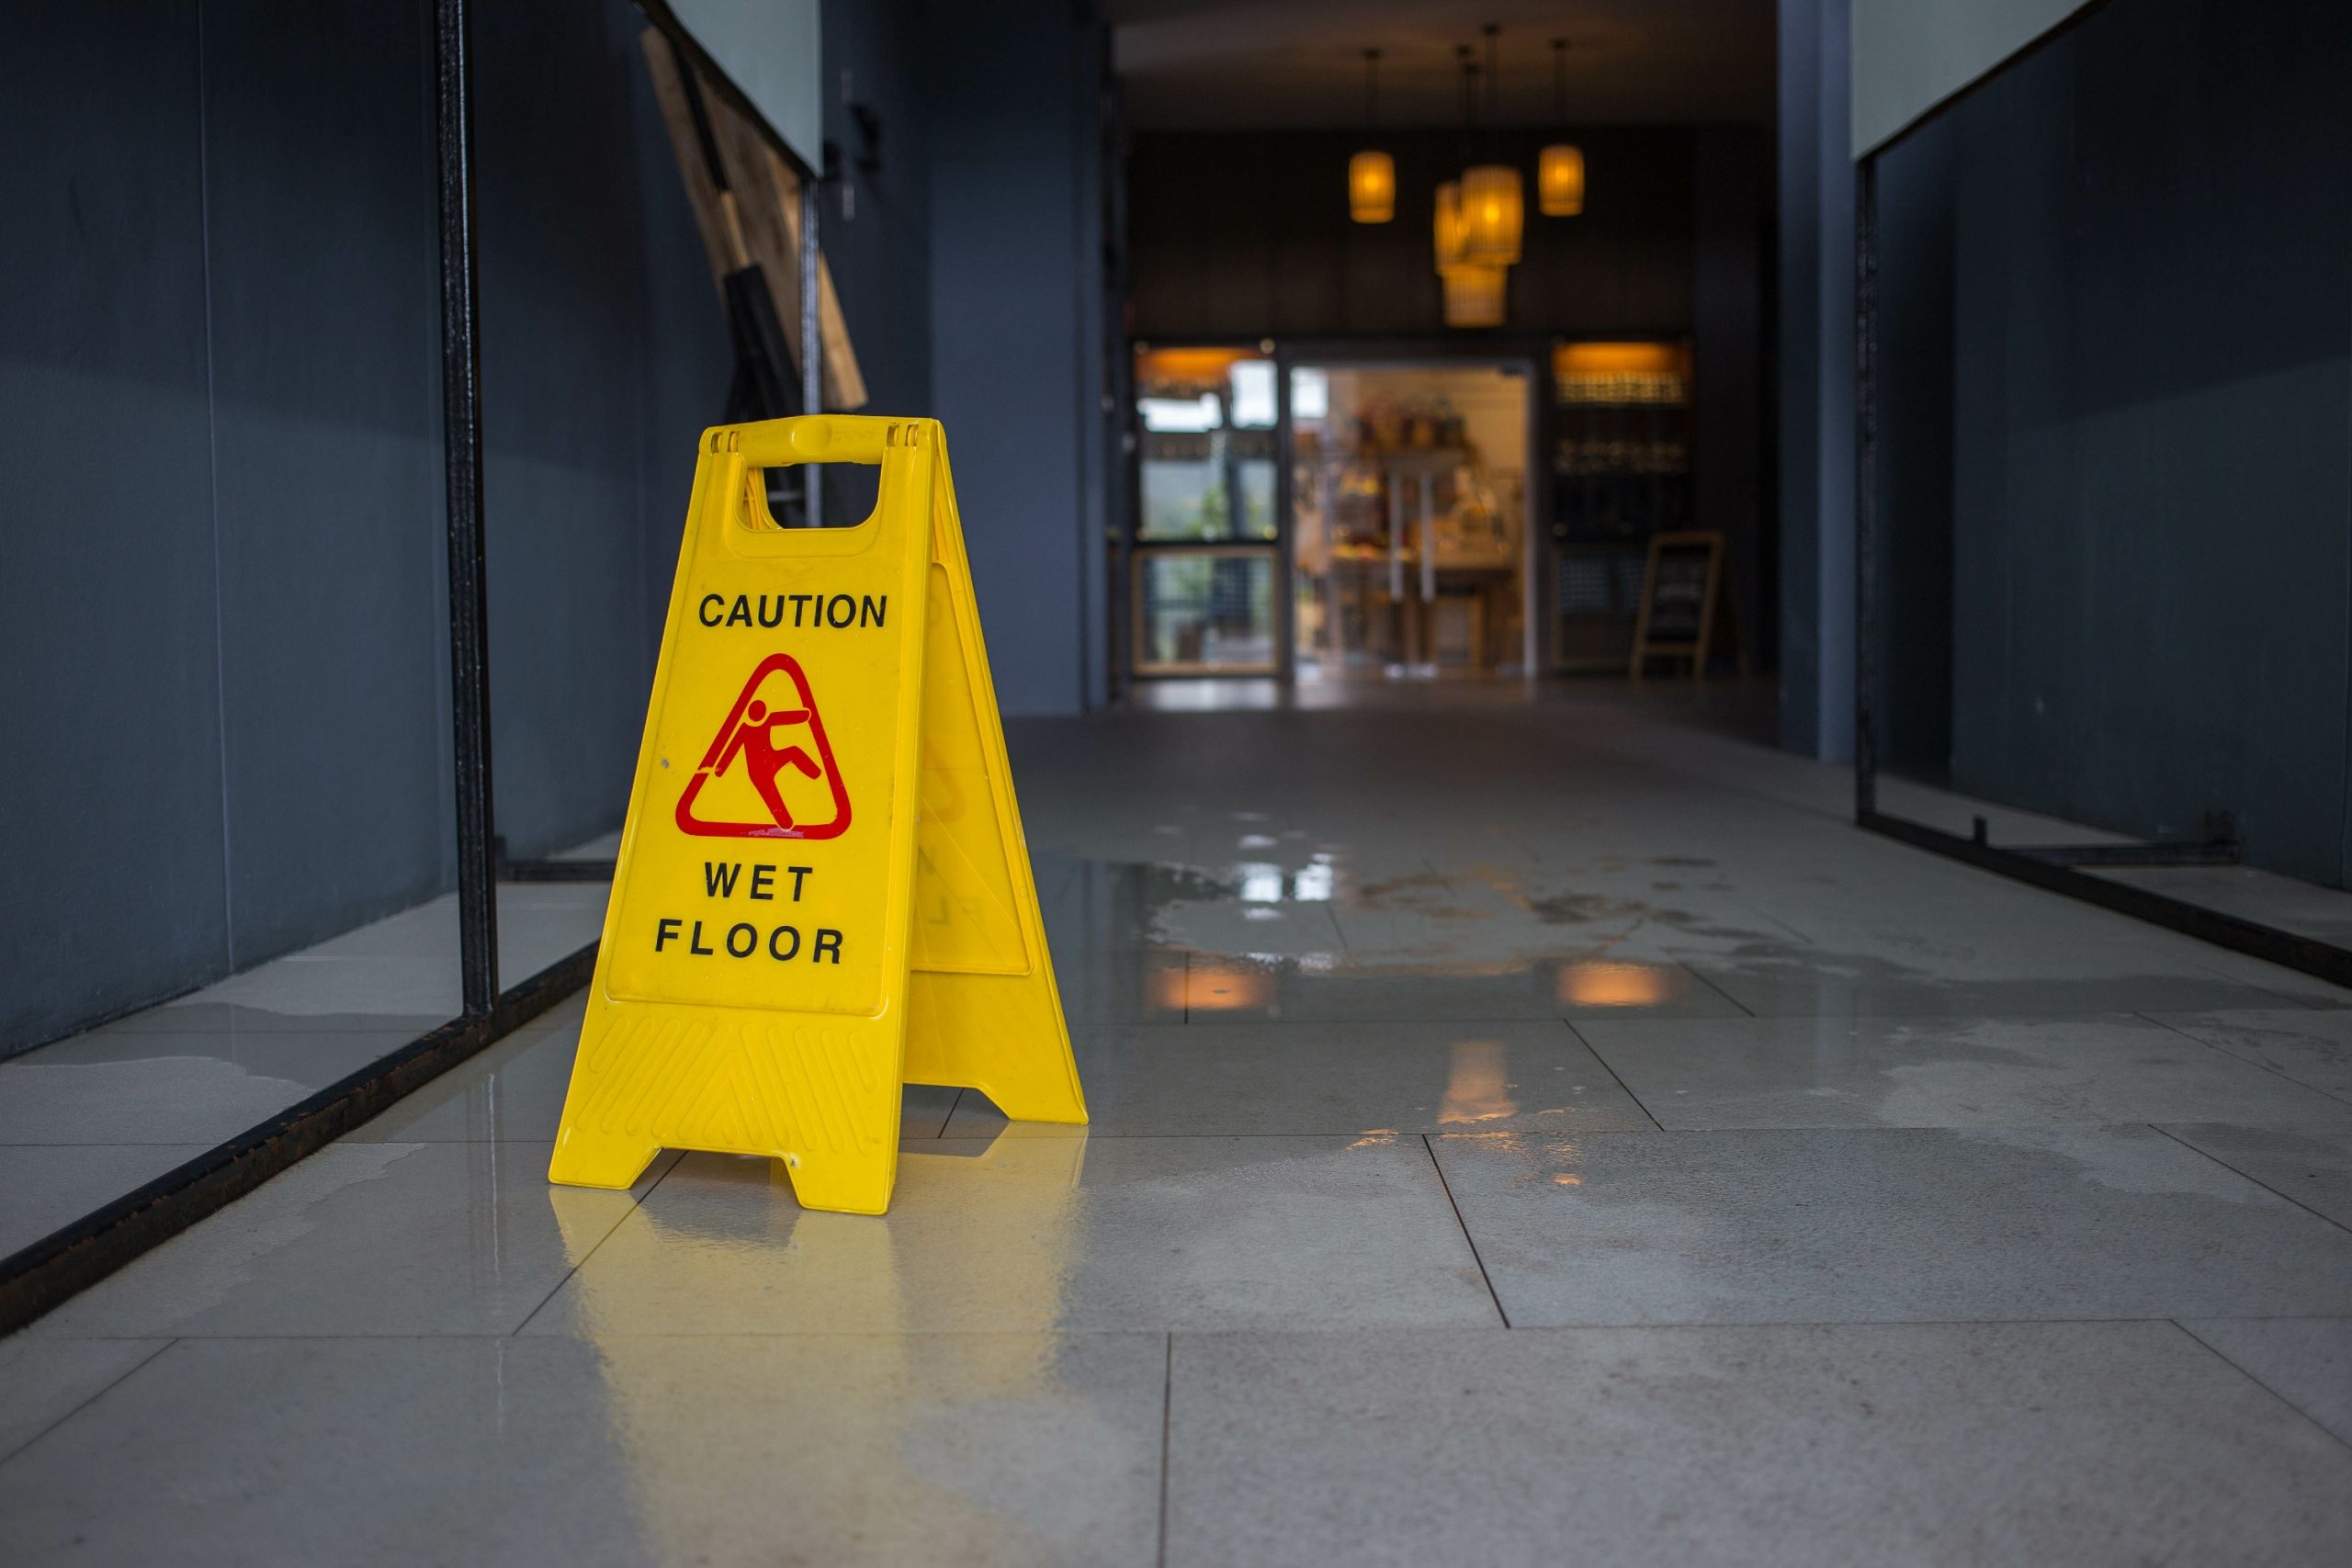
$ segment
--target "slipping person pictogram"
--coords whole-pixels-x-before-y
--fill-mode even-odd
[[[681,831],[695,836],[820,840],[839,836],[851,823],[850,801],[805,673],[791,655],[775,654],[763,660],[746,682],[678,802],[674,818]],[[732,807],[713,804],[697,810],[707,786],[729,779],[747,784],[766,814],[761,820],[740,787],[728,792],[735,797]],[[794,788],[791,775],[823,784],[825,791],[813,801],[822,820],[804,820],[795,812],[793,800],[817,792]]]

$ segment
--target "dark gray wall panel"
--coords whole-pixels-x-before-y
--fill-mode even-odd
[[[723,308],[688,205],[649,76],[639,62],[628,74],[632,132],[631,169],[642,199],[641,350],[638,380],[638,510],[642,520],[636,572],[638,613],[645,631],[639,686],[648,693],[680,545],[701,431],[719,421],[733,365]],[[633,6],[607,4],[633,51],[643,19]]]
[[[1698,526],[1724,531],[1732,544],[1732,590],[1742,649],[1757,669],[1773,667],[1769,574],[1772,571],[1773,511],[1766,492],[1764,435],[1765,359],[1764,254],[1769,242],[1768,143],[1764,132],[1747,128],[1708,127],[1694,132],[1692,167],[1693,214],[1692,334],[1695,343],[1693,483]]]
[[[631,82],[645,71],[626,7],[609,4],[592,13],[564,0],[533,0],[477,10],[483,399],[494,775],[498,829],[514,855],[538,855],[617,825],[631,777],[650,681],[645,650],[658,636],[637,576],[646,553],[640,506],[640,373],[647,343]],[[713,413],[677,435],[686,446]]]
[[[0,254],[0,474],[6,474],[5,570],[0,570],[0,669],[6,669],[8,738],[0,790],[0,1054],[219,972],[225,963],[219,694],[216,677],[197,11],[193,4],[144,6],[137,24],[96,27],[73,7],[21,8],[0,51],[0,211],[8,215]]]
[[[1084,423],[1098,417],[1101,371],[1086,354],[1088,317],[1099,311],[1102,284],[1096,237],[1079,229],[1079,194],[1095,177],[1094,103],[1081,89],[1094,28],[1069,0],[1028,0],[1017,6],[932,6],[926,13],[931,39],[932,234],[934,254],[953,262],[933,267],[933,394],[954,458],[958,499],[1000,704],[1007,713],[1075,712],[1082,705],[1086,663],[1103,655],[1085,633],[1087,595],[1101,589],[1084,580]]]
[[[420,7],[391,0],[293,10],[248,0],[208,0],[205,53],[225,712],[233,967],[319,939],[437,891],[447,818],[443,624],[435,194],[429,161],[431,43]]]
[[[0,468],[11,480],[0,621],[15,747],[2,778],[0,1054],[198,985],[432,894],[449,881],[449,781],[435,225],[428,8],[391,0],[288,11],[232,1],[155,2],[102,30],[54,6],[29,12],[0,61],[0,206],[12,220],[0,257]],[[475,38],[495,713],[502,825],[526,854],[619,820],[698,431],[718,416],[728,367],[724,325],[635,48],[640,17],[623,0],[481,8]]]
[[[926,62],[922,6],[913,0],[834,0],[823,9],[827,71],[825,135],[843,150],[842,184],[827,192],[820,218],[821,240],[869,395],[868,414],[927,414],[932,408],[930,105],[923,76]],[[866,166],[867,140],[848,109],[851,100],[870,107],[879,121],[878,163]]]
[[[2185,836],[2211,810],[2233,811],[2256,863],[2323,881],[2342,881],[2346,862],[2347,657],[2352,637],[2352,12],[2317,0],[2118,0],[1953,107],[1951,487],[1953,521],[1952,777],[1962,788],[2128,832]],[[1902,379],[1935,372],[1888,352],[1888,418],[1934,419],[1938,401]],[[1887,494],[1916,493],[1922,445],[1892,431]]]
[[[1955,126],[1945,117],[1920,126],[1880,158],[1878,329],[1881,359],[1901,371],[1887,378],[1882,393],[1878,456],[1880,612],[1875,652],[1882,698],[1877,739],[1882,764],[1916,777],[1942,784],[1950,771],[1952,719],[1954,316],[1953,312]]]

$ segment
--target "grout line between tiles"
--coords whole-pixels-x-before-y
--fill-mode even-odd
[[[2158,1134],[2256,1185],[2338,1229],[2352,1235],[2352,1225],[2322,1213],[2290,1193],[2284,1191],[2217,1155],[2194,1144],[2172,1132],[2165,1124],[2143,1123]]]
[[[149,1353],[111,1379],[0,1458],[0,1466],[4,1466],[30,1450],[49,1435],[181,1341],[180,1337],[166,1337]],[[50,1340],[46,1341],[19,1341],[23,1343],[68,1343],[87,1341]]]
[[[1350,1139],[1375,1135],[1468,1140],[1500,1138],[1581,1139],[1661,1136],[1690,1138],[1799,1133],[1877,1135],[1904,1134],[2034,1132],[2148,1127],[2163,1133],[2165,1126],[2142,1120],[2094,1119],[2073,1121],[1998,1120],[1963,1122],[1780,1122],[1666,1128],[1650,1116],[1651,1126],[1529,1128],[1441,1125],[1429,1129],[1368,1128],[1358,1127],[1250,1132],[1125,1133],[1091,1126],[1067,1134],[1013,1135],[1005,1130],[963,1133],[911,1141],[969,1144],[1069,1142],[1082,1138],[1124,1140],[1283,1141]],[[440,1143],[422,1142],[417,1146],[455,1146],[455,1140]],[[546,1144],[547,1140],[512,1139],[504,1142]],[[2201,1148],[2197,1153],[2227,1165]],[[2245,1123],[2214,1123],[2245,1128]]]
[[[1620,1089],[1643,1112],[1658,1132],[1666,1132],[1663,1124],[1638,1094],[1633,1090],[1589,1038],[1584,1036],[1572,1021],[1562,1020],[1570,1033],[1600,1064]]]
[[[2162,1016],[2145,1012],[2134,1012],[2129,1016],[2141,1019],[2188,1039],[2228,1059],[2269,1074],[2295,1086],[2339,1103],[2352,1104],[2352,1097],[2343,1096],[2294,1077],[2268,1062],[2239,1055],[2191,1032]]]
[[[2352,1439],[2338,1435],[2307,1411],[2296,1401],[2199,1335],[2184,1321],[2175,1318],[2166,1320],[2193,1342],[2234,1371],[2268,1393],[2301,1418],[2348,1450],[2352,1450]]]
[[[662,1151],[670,1155],[669,1163],[646,1189],[644,1195],[634,1200],[630,1210],[604,1233],[581,1257],[573,1260],[537,1303],[514,1326],[495,1337],[512,1337],[524,1334],[528,1325],[581,1269],[623,1226],[640,1214],[645,1202],[683,1160],[683,1151]]]
[[[1733,1005],[1742,1015],[1753,1019],[1760,1016],[1693,965],[1678,957],[1673,962],[1708,988]]]
[[[1497,1325],[1437,1322],[1329,1325],[1292,1327],[1250,1324],[1161,1328],[1146,1325],[1069,1327],[1040,1326],[652,1329],[552,1330],[534,1337],[584,1340],[850,1339],[1129,1338],[1177,1334],[1193,1338],[1254,1337],[1343,1337],[1354,1336],[1489,1334],[1503,1331]],[[1529,1324],[1510,1327],[1508,1332],[1523,1337],[1633,1331],[1708,1334],[1765,1329],[1889,1330],[1928,1328],[2092,1326],[2176,1322],[2166,1317],[2128,1314],[2115,1316],[2086,1316],[1735,1319],[1701,1321],[1626,1319]],[[194,1345],[288,1342],[432,1342],[510,1340],[525,1337],[516,1331],[495,1329],[184,1333],[172,1340]],[[2224,1312],[2210,1316],[2244,1323],[2352,1323],[2346,1314],[2306,1311],[2264,1314]],[[38,1335],[40,1344],[95,1343],[164,1337],[159,1335]]]
[[[1757,908],[1752,906],[1739,906],[1745,912],[1753,913],[1786,932],[1800,944],[1806,947],[1815,947],[1819,945],[1812,937],[1767,910]]]
[[[1343,954],[1352,953],[1351,946],[1345,933],[1344,927],[1340,919],[1336,900],[1327,898],[1321,901],[1334,931]]]
[[[2222,984],[2243,987],[2276,999],[2279,1005],[2278,1010],[2324,1010],[2321,1004],[2257,979],[2215,967],[2201,957],[2192,962]],[[2324,986],[2329,983],[2311,976],[2298,976]]]
[[[1170,1482],[1171,1461],[1173,1330],[1165,1335],[1165,1353],[1163,1381],[1163,1403],[1162,1446],[1159,1480],[1157,1561],[1160,1568],[1165,1568],[1168,1553]]]
[[[1488,1292],[1492,1303],[1503,1327],[1509,1330],[1511,1325],[1476,1243],[1463,1216],[1428,1134],[1420,1136],[1447,1200]]]

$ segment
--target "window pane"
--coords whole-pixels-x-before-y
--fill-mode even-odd
[[[1272,360],[1237,360],[1229,373],[1233,425],[1244,428],[1272,428],[1276,423],[1275,378]]]
[[[1276,536],[1272,464],[1277,405],[1273,361],[1238,347],[1143,350],[1136,360],[1140,502],[1136,536],[1148,542],[1271,540]]]
[[[1273,663],[1273,559],[1270,554],[1229,555],[1155,552],[1138,558],[1139,615],[1144,637],[1138,667],[1145,670],[1265,670]]]
[[[1267,540],[1275,538],[1275,497],[1276,464],[1271,456],[1263,457],[1247,457],[1237,462],[1236,469],[1244,512],[1238,532],[1241,537]]]

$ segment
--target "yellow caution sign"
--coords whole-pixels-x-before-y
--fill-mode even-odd
[[[626,1189],[664,1146],[780,1158],[805,1207],[874,1214],[887,1209],[895,1176],[902,1081],[978,1088],[1012,1118],[1083,1124],[1087,1118],[1048,954],[977,614],[941,428],[936,422],[820,414],[706,433],[598,960],[550,1172],[555,1183]],[[879,464],[879,499],[873,517],[853,529],[783,529],[770,516],[762,468],[813,461]]]

